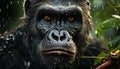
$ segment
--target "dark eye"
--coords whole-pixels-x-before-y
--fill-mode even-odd
[[[87,2],[88,7],[89,6],[89,2]]]
[[[70,16],[67,18],[68,23],[69,22],[73,22],[74,21],[74,17]]]
[[[51,21],[51,17],[47,15],[46,15],[42,17],[44,18],[43,19],[48,22]]]

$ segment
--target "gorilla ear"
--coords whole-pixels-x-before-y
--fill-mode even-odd
[[[26,0],[25,3],[25,12],[27,15],[27,11],[31,8],[31,3],[32,5],[31,0]]]

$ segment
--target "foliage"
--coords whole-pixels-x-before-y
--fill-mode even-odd
[[[91,10],[92,18],[93,16],[92,20],[94,24],[94,26],[93,31],[96,31],[92,33],[95,35],[93,36],[95,36],[101,40],[103,41],[106,46],[104,47],[108,47],[108,54],[111,52],[112,51],[116,49],[120,49],[120,0],[91,0],[91,8],[92,6]],[[99,56],[98,54],[98,57],[105,57],[107,54],[102,54],[102,52]],[[95,63],[99,62],[100,60],[101,59],[97,59]]]

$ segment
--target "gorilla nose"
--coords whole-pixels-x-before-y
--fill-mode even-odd
[[[57,30],[53,30],[49,33],[48,38],[50,41],[59,42],[69,42],[70,38],[70,36],[68,32],[64,30],[59,31]]]

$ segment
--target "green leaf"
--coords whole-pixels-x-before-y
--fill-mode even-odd
[[[101,53],[96,57],[99,57],[95,59],[94,65],[96,65],[102,61],[107,55],[107,54],[103,52]]]

